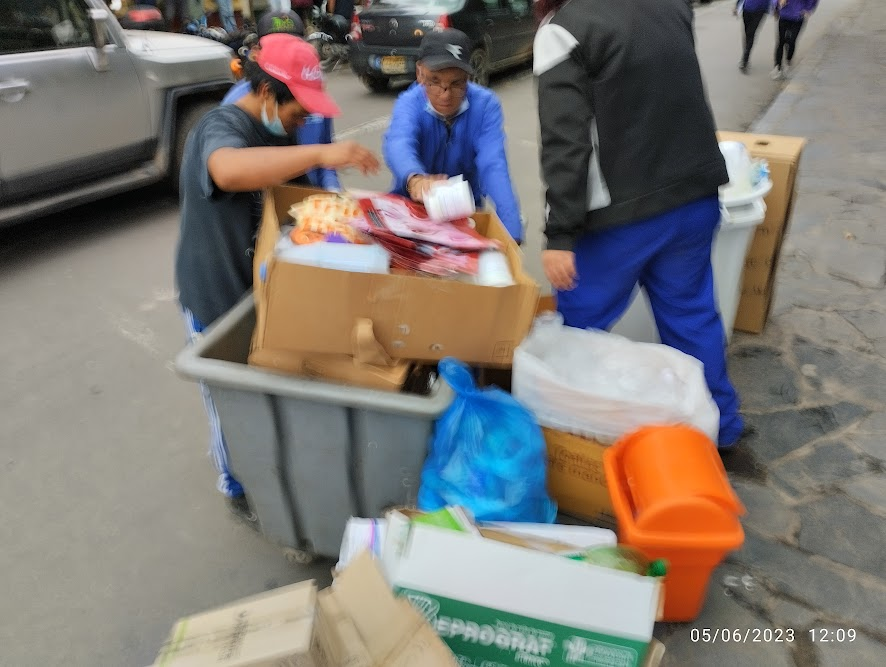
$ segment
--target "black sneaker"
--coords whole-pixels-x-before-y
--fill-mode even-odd
[[[260,532],[260,524],[256,513],[250,506],[246,496],[227,497],[228,506],[231,513],[238,519],[257,532]]]

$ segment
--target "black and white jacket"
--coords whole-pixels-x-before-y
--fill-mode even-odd
[[[534,50],[534,71],[537,77],[542,171],[546,186],[546,232],[548,249],[571,250],[577,238],[587,231],[648,218],[716,193],[718,186],[729,181],[724,161],[718,147],[713,117],[707,99],[695,50],[692,9],[686,0],[571,0],[547,18],[537,32]]]

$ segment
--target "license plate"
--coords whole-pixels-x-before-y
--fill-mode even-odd
[[[402,56],[388,56],[382,58],[380,68],[383,73],[388,74],[406,74],[406,57]]]

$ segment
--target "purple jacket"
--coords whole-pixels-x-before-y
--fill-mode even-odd
[[[743,11],[748,13],[755,12],[769,12],[771,7],[772,0],[744,0],[743,3]],[[742,2],[742,0],[739,0],[736,6]]]
[[[779,7],[779,0],[773,0],[772,4],[774,11],[779,17],[789,21],[798,21],[804,18],[804,13],[810,13],[814,11],[818,4],[818,0],[787,0],[784,6]]]

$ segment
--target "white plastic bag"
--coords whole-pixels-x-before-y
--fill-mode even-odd
[[[515,351],[513,366],[513,395],[533,412],[541,425],[593,438],[608,443],[645,425],[685,423],[699,428],[716,442],[719,429],[719,411],[711,396],[704,377],[702,364],[696,359],[665,345],[633,342],[624,337],[602,331],[578,329],[564,326],[560,314],[550,313],[538,317],[531,333]]]

